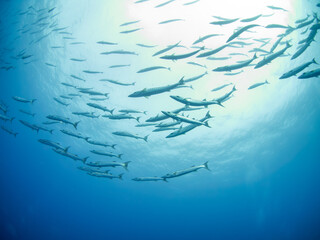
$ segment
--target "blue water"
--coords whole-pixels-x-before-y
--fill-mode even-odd
[[[313,59],[320,63],[319,35],[303,54],[293,61],[289,59],[296,51],[298,42],[308,36],[302,33],[306,28],[295,31],[284,38],[293,45],[287,52],[290,56],[278,58],[260,69],[244,68],[244,72],[234,76],[227,76],[210,70],[220,66],[233,64],[237,61],[250,59],[253,54],[248,50],[261,46],[249,38],[271,38],[265,49],[270,49],[283,29],[252,28],[253,32],[240,35],[255,43],[241,48],[226,48],[214,57],[225,57],[232,53],[244,53],[248,56],[233,56],[227,60],[214,61],[193,57],[174,62],[152,57],[155,52],[178,42],[187,48],[179,47],[165,54],[181,54],[194,51],[191,44],[201,36],[216,33],[225,34],[215,39],[207,39],[202,45],[213,50],[222,45],[235,28],[249,23],[236,22],[225,26],[214,26],[206,23],[217,20],[212,15],[230,18],[249,18],[259,14],[274,15],[256,20],[260,25],[277,24],[296,26],[295,21],[315,12],[319,14],[317,1],[265,1],[225,1],[219,4],[204,0],[187,6],[181,5],[190,1],[174,1],[162,7],[154,8],[165,1],[153,0],[138,4],[133,1],[52,1],[1,1],[0,20],[0,58],[1,104],[8,107],[7,116],[16,118],[11,123],[0,120],[0,124],[19,134],[15,137],[0,129],[0,169],[0,239],[320,239],[320,177],[318,173],[320,154],[320,78],[298,79],[301,73],[288,79],[278,80],[282,74]],[[182,136],[165,138],[170,132],[152,132],[154,127],[137,128],[135,120],[111,120],[101,117],[94,119],[73,115],[77,111],[88,111],[103,114],[100,110],[88,107],[89,98],[86,94],[69,100],[58,97],[79,91],[63,86],[61,81],[81,87],[93,87],[96,91],[109,93],[110,98],[101,104],[116,111],[127,108],[148,112],[140,115],[142,122],[164,110],[169,111],[183,106],[169,97],[173,95],[209,100],[229,92],[230,86],[216,93],[209,90],[231,82],[238,88],[232,98],[224,103],[224,108],[215,105],[201,110],[186,112],[185,116],[200,119],[209,111],[215,118],[208,121],[211,128],[200,126]],[[70,147],[69,151],[82,157],[89,156],[90,161],[104,160],[131,161],[127,171],[120,167],[110,169],[113,175],[123,174],[123,180],[93,177],[78,169],[83,163],[57,154],[48,146],[39,143],[37,139],[48,139]],[[193,88],[177,89],[147,98],[128,98],[129,94],[139,90],[176,83],[182,77],[189,78],[206,72],[206,76],[191,83]],[[207,162],[211,171],[204,169],[179,177],[157,182],[135,182],[131,178],[159,176]],[[94,139],[118,145],[114,149],[90,145],[86,141],[62,134],[61,129],[78,132]],[[66,124],[44,125],[47,115],[60,115],[80,122],[77,130]],[[21,124],[19,119],[54,130],[52,134],[41,130],[37,133]],[[91,154],[91,149],[124,154],[122,160]],[[120,49],[136,52],[140,55],[104,56],[99,53]],[[149,136],[147,141],[112,135],[113,131],[128,131],[142,137]],[[157,65],[170,67],[172,71],[158,70],[142,74],[135,73],[140,69]],[[104,77],[126,83],[136,82],[134,86],[121,86],[98,81]],[[33,104],[16,102],[13,96],[36,100]],[[267,80],[271,83],[248,91],[252,84]],[[44,16],[57,14],[43,21],[44,25],[35,27],[35,22]],[[157,23],[177,17],[184,20],[163,25]],[[71,105],[65,107],[54,101],[53,96]],[[114,42],[119,45],[98,45],[98,41]],[[137,20],[141,21],[123,28],[120,24]],[[141,48],[135,44],[158,45],[153,48]],[[302,72],[318,69],[318,65],[312,64]],[[19,109],[36,113],[34,117],[23,114]],[[269,9],[270,5],[282,7],[289,11]],[[131,66],[113,69],[108,66],[122,64]],[[126,35],[119,31],[142,28]],[[187,61],[194,61],[208,68],[191,65]],[[101,71],[97,74],[86,74],[82,70]],[[86,82],[73,79],[70,75],[81,76]],[[83,62],[73,62],[70,58],[87,59]],[[52,32],[53,27],[66,29]],[[255,64],[264,57],[259,54]],[[276,47],[281,50],[285,45]],[[50,28],[48,24],[57,24]]]

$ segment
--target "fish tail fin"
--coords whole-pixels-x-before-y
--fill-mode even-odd
[[[179,84],[182,85],[184,84],[184,79],[183,81],[184,77],[184,76],[179,80]]]
[[[105,93],[104,96],[107,97],[108,97],[109,93]]]
[[[288,40],[286,43],[286,47],[289,48],[292,46],[289,42]]]
[[[32,105],[37,99],[32,99],[31,101]]]
[[[137,117],[136,120],[139,124],[140,122],[140,118],[142,117]]]
[[[111,111],[110,109],[110,114],[111,112],[112,116],[115,109],[114,107]]]
[[[205,117],[210,118],[214,117],[210,115],[210,111],[207,112]]]
[[[18,133],[13,133],[14,137],[16,137]]]
[[[166,178],[162,178],[163,180],[164,181],[168,183],[167,179]]]
[[[142,139],[147,142],[148,142],[148,137],[149,135],[146,136]]]
[[[85,137],[84,140],[87,141],[91,138],[89,137]]]
[[[112,148],[115,149],[115,146],[118,144],[115,144],[111,145]]]
[[[12,117],[10,120],[11,124],[12,122],[15,118],[16,117]]]
[[[204,126],[207,126],[205,127],[211,128],[211,126],[209,126],[208,121],[208,120],[204,122]]]
[[[234,84],[232,90],[233,91],[237,91],[237,90]]]
[[[63,148],[64,152],[68,152],[68,151],[70,147],[69,145],[68,148],[67,146],[64,150]]]
[[[132,85],[135,86],[135,83],[137,82],[133,82]]]
[[[118,158],[121,159],[122,159],[122,155],[124,154],[118,154]]]
[[[123,168],[124,166],[125,170],[129,171],[128,170],[128,164],[132,161],[127,161],[126,163],[125,161]]]
[[[54,130],[54,129],[50,130],[49,129],[50,134],[52,134]]]
[[[118,178],[121,180],[123,180],[122,175],[123,177],[124,173],[120,173],[122,174],[119,174]]]
[[[147,111],[143,111],[143,114],[147,115]]]
[[[257,53],[255,53],[253,57],[253,59],[259,58],[257,56]]]
[[[207,161],[203,164],[207,170],[211,171],[208,166],[208,161]]]
[[[75,129],[77,129],[77,125],[81,122],[79,121],[73,124],[73,125]]]
[[[315,58],[313,58],[312,62],[318,65],[319,65],[315,60]]]
[[[217,101],[217,104],[222,107],[225,108],[223,104],[222,105],[221,101]]]
[[[171,71],[171,68],[170,67],[166,68],[170,71]]]
[[[86,163],[86,162],[89,157],[86,157],[82,159],[82,162],[85,163]]]
[[[265,82],[266,84],[270,84],[267,79]]]
[[[191,85],[190,84],[190,88],[194,90],[193,86]]]

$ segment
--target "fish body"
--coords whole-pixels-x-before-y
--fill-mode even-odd
[[[253,89],[260,86],[267,84],[268,84],[270,83],[266,80],[265,82],[257,83],[254,84],[248,87],[248,90]]]
[[[94,162],[90,162],[86,163],[86,165],[94,167],[122,167],[127,170],[128,170],[128,164],[132,161],[122,162],[124,163],[120,162],[114,162],[116,161],[110,162],[100,161],[96,161]]]
[[[0,115],[0,119],[4,121],[8,121],[12,122],[15,118],[16,117],[11,117],[11,118],[5,115],[1,114]]]
[[[122,65],[112,65],[108,67],[110,68],[119,68],[131,66],[130,64],[124,64]]]
[[[137,21],[132,21],[121,24],[120,27],[131,25],[137,23],[141,21],[139,20],[135,20]]]
[[[181,41],[179,41],[179,42],[173,45],[168,46],[168,47],[161,50],[153,54],[152,56],[156,56],[160,54],[164,53],[171,50],[172,49],[176,47],[180,44]]]
[[[11,97],[16,101],[24,103],[33,103],[38,99],[26,99],[21,97],[15,96]]]
[[[248,66],[251,62],[257,58],[257,57],[255,53],[254,56],[250,59],[241,63],[239,63],[237,64],[224,66],[213,69],[212,71],[230,71],[242,68]]]
[[[179,21],[184,21],[184,19],[172,19],[164,21],[157,23],[160,24],[165,24]]]
[[[100,146],[106,147],[110,147],[114,149],[115,149],[116,144],[113,144],[111,145],[104,142],[92,140],[90,138],[86,138],[86,141],[90,144]]]
[[[100,115],[94,115],[94,113],[92,112],[72,112],[72,114],[80,116],[83,116],[91,118],[99,118]]]
[[[111,110],[106,107],[103,106],[95,103],[87,103],[88,106],[98,109],[104,111],[110,112],[112,114],[114,110],[115,109],[111,109]]]
[[[68,106],[71,104],[66,103],[55,97],[53,99],[60,104],[64,106]]]
[[[199,121],[195,119],[186,117],[181,115],[169,112],[163,111],[162,112],[162,113],[178,121],[183,122],[199,125],[203,125],[207,127],[211,127],[209,126],[207,121],[203,122]]]
[[[66,130],[63,129],[59,131],[61,131],[61,132],[67,135],[81,139],[87,140],[89,138],[87,137],[86,137],[79,133],[73,132]]]
[[[70,147],[65,147],[65,148],[59,144],[59,143],[44,139],[38,139],[38,142],[42,143],[42,144],[50,146],[54,148],[62,150],[66,152],[67,152]]]
[[[232,83],[227,83],[229,84],[225,84],[216,88],[215,88],[210,91],[217,91],[222,89],[230,85],[232,85]]]
[[[199,79],[208,74],[207,70],[206,72],[203,73],[203,74],[192,77],[184,80],[184,83],[189,82],[191,82]]]
[[[240,22],[250,22],[256,20],[262,16],[262,14],[260,14],[258,15],[253,17],[240,20]]]
[[[27,127],[38,132],[39,132],[39,128],[36,126],[35,125],[23,120],[19,120],[20,124],[21,123]]]
[[[162,7],[176,0],[170,0],[166,2],[164,2],[154,7],[157,8]]]
[[[143,181],[141,182],[146,181],[166,181],[166,179],[161,177],[136,177],[131,180],[136,181]],[[196,0],[198,1],[200,0]]]
[[[135,92],[129,95],[129,97],[147,97],[152,95],[159,94],[165,92],[171,91],[171,90],[176,88],[177,86],[185,84],[184,83],[183,77],[180,81],[174,84],[169,85],[161,87],[150,88],[146,89],[146,88],[140,91]]]
[[[87,174],[92,176],[99,177],[110,178],[108,179],[119,178],[121,181],[122,179],[123,173],[119,174],[118,176],[107,173],[93,171],[91,172],[87,172]]]
[[[147,45],[138,43],[135,45],[146,48],[152,48],[157,46],[155,45]]]
[[[151,71],[159,69],[164,69],[171,70],[170,68],[161,66],[151,66],[153,67],[144,68],[136,72],[138,73],[142,73]]]
[[[241,28],[236,31],[230,36],[226,42],[227,42],[227,43],[231,41],[237,37],[244,32],[254,27],[257,27],[261,25],[255,24],[251,24],[246,26],[245,26]]]
[[[70,76],[75,79],[82,81],[86,81],[86,80],[79,77],[71,74]]]
[[[115,50],[113,51],[103,52],[100,54],[105,55],[117,54],[122,55],[139,55],[136,53],[131,51],[119,50]]]
[[[146,111],[142,111],[131,109],[121,109],[123,110],[119,110],[119,112],[128,114],[131,113],[141,113],[146,115],[148,113]]]
[[[135,32],[140,30],[143,28],[137,28],[135,29],[127,30],[119,32],[122,34],[126,34]]]
[[[308,62],[297,67],[283,74],[279,79],[283,79],[288,78],[297,74],[302,71],[311,64],[313,64],[311,63],[317,64],[315,60],[315,57],[312,61]]]
[[[87,94],[93,96],[103,96],[108,97],[109,93],[103,93],[91,90],[92,89],[80,89],[79,92]]]
[[[173,61],[177,60],[187,58],[192,56],[196,54],[205,48],[203,48],[202,46],[202,48],[192,52],[184,54],[174,55],[176,54],[168,55],[167,55],[160,57],[161,59],[170,60],[175,60]]]
[[[13,131],[14,130],[9,129],[4,126],[1,126],[1,130],[2,129],[6,132],[12,135],[14,135],[14,137],[16,137],[18,133]]]
[[[259,62],[258,62],[254,68],[259,68],[269,63],[276,58],[282,55],[287,49],[291,47],[291,46],[287,41],[286,47],[283,48],[283,49],[269,55]]]
[[[107,79],[101,79],[98,81],[106,81],[117,85],[126,86],[131,86],[135,85],[135,82],[131,83],[123,83],[115,80]]]
[[[318,77],[320,74],[320,68],[316,69],[315,69],[311,71],[305,72],[297,78],[301,79],[305,79],[307,78]]]
[[[184,98],[179,96],[175,96],[171,95],[170,97],[175,100],[189,106],[199,106],[208,107],[210,105],[216,104],[221,105],[221,103],[216,100],[209,101],[203,100],[196,100],[189,98]]]
[[[137,139],[141,139],[147,142],[148,138],[148,135],[144,137],[141,137],[130,133],[125,131],[115,131],[117,132],[112,132],[112,134],[119,136],[128,137]]]
[[[55,115],[48,115],[47,118],[51,120],[62,122],[68,124],[73,125],[75,129],[77,129],[77,125],[78,125],[80,121],[76,122],[73,122],[68,118],[63,117]]]
[[[209,38],[217,36],[222,36],[222,34],[208,34],[210,35],[206,35],[202,37],[198,37],[200,38],[194,42],[193,45],[199,43],[200,43]]]
[[[115,157],[121,159],[121,156],[124,154],[117,154],[119,155],[112,153],[108,152],[104,152],[96,150],[91,150],[90,152],[94,153],[94,154],[106,156],[111,157]]]
[[[235,86],[233,86],[233,87],[229,92],[222,96],[214,100],[216,101],[220,103],[220,104],[224,102],[230,98],[231,94],[237,90]]]
[[[167,179],[168,178],[173,178],[183,176],[183,175],[191,173],[203,168],[209,170],[210,172],[210,169],[208,167],[208,162],[205,162],[205,163],[201,165],[195,166],[182,170],[180,170],[170,174],[166,174],[166,175],[161,178],[163,178]]]
[[[84,73],[91,74],[101,74],[104,72],[95,71],[87,70],[83,70]]]
[[[104,45],[117,45],[117,43],[110,42],[104,41],[99,41],[96,43]]]
[[[55,148],[52,150],[59,154],[67,157],[72,159],[76,161],[82,161],[83,163],[87,163],[86,162],[89,157],[82,158],[75,154],[70,153],[61,149],[57,149]]]
[[[116,114],[112,115],[102,115],[102,117],[104,117],[108,118],[112,120],[116,120],[129,119],[135,119],[138,123],[140,118],[141,117],[134,117],[128,114]]]
[[[219,47],[213,50],[207,51],[198,55],[197,58],[206,57],[210,56],[219,52],[228,46],[229,46],[229,44],[225,44],[225,45]]]
[[[233,19],[223,20],[210,22],[210,24],[217,25],[221,25],[219,26],[229,24],[234,22],[238,20],[240,18],[237,18]]]

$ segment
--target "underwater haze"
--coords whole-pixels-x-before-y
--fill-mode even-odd
[[[320,32],[320,2],[313,0],[226,0],[222,1],[202,0],[42,0],[2,0],[0,10],[0,190],[0,239],[7,239],[197,239],[320,239],[320,80]]]

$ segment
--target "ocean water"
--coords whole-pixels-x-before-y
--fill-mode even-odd
[[[0,11],[0,96],[2,117],[15,118],[11,121],[0,120],[1,127],[18,134],[15,136],[0,128],[0,231],[1,239],[296,239],[320,239],[320,176],[318,170],[320,166],[320,83],[318,77],[299,78],[302,74],[319,68],[312,60],[320,62],[319,34],[307,39],[317,26],[319,11],[318,2],[313,0],[263,1],[248,0],[244,1],[177,0],[173,1],[155,0],[140,2],[133,0],[94,0],[69,1],[2,0]],[[149,117],[186,106],[169,96],[178,96],[204,101],[217,100],[227,94],[231,97],[217,104],[190,111],[182,111],[178,117],[196,120],[198,126],[184,134],[170,138],[168,134],[191,125],[185,122],[180,123],[172,130],[154,132],[155,126],[137,127],[138,121],[131,119],[114,120],[101,116],[110,113],[91,107],[86,103],[97,103],[118,114],[121,109],[132,109],[143,112],[130,114],[144,124]],[[121,179],[91,176],[78,168],[95,161],[128,163],[128,171],[122,167],[100,168]],[[76,161],[53,151],[52,147],[40,143],[38,139],[46,139],[70,147],[67,152],[83,158],[89,157],[86,162]],[[175,84],[182,78],[187,81],[172,90],[146,97],[128,97],[135,92]],[[193,166],[201,166],[199,170],[183,175],[156,181],[133,181],[138,177],[162,177]],[[198,55],[223,46],[237,28],[257,24],[241,34],[220,51],[205,58]],[[61,133],[63,129],[112,145],[116,144],[115,148],[92,145],[85,140]],[[281,34],[285,34],[273,53],[285,51],[268,64],[258,68],[256,64],[271,56],[270,50]],[[69,118],[72,123],[80,121],[76,130],[71,124],[57,123],[46,125],[49,114]],[[253,59],[249,65],[232,71],[211,71],[219,67],[230,66]],[[97,101],[89,98],[105,98],[81,92],[79,88],[88,88],[99,93],[108,93],[106,101]],[[311,63],[293,77],[278,79],[285,73],[305,63]],[[121,159],[94,154],[92,150],[122,154]],[[19,120],[54,131],[33,130],[22,124]],[[173,61],[159,57],[178,56],[188,53],[195,55]],[[213,117],[207,120],[209,128],[198,123],[208,112]],[[72,112],[93,112],[98,118],[79,116]],[[117,131],[133,133],[138,139],[115,135]],[[291,59],[304,43],[307,49],[296,58]],[[137,71],[154,66],[165,67],[142,73]],[[33,103],[16,101],[14,95],[28,100],[36,99]],[[176,44],[171,50],[155,56],[156,52]],[[217,34],[195,44],[196,40],[210,34]],[[109,79],[130,85],[120,85],[100,79]],[[264,83],[266,79],[269,83],[250,89],[253,84]],[[222,18],[235,21],[218,23]],[[111,51],[130,51],[126,55]],[[210,90],[229,84],[216,92]],[[207,161],[209,171],[202,166]],[[61,97],[76,94],[69,99]],[[306,23],[305,27],[297,28],[302,23]],[[20,110],[35,114],[30,116]],[[189,79],[204,75],[193,81]],[[176,21],[159,24],[168,20]]]

